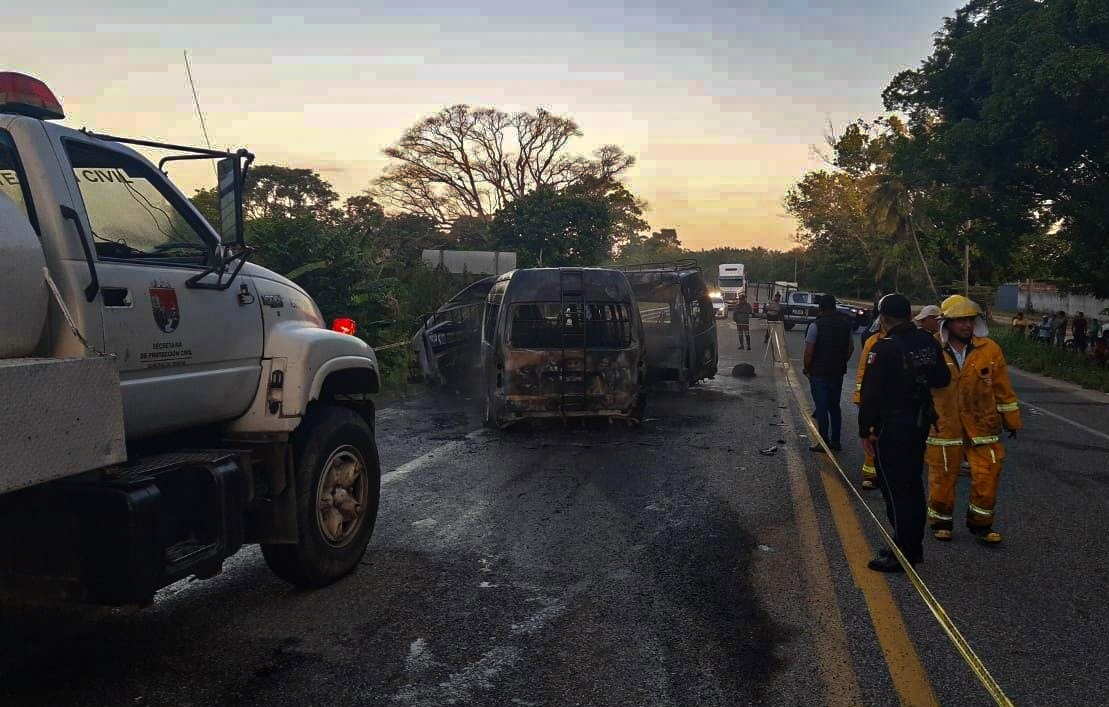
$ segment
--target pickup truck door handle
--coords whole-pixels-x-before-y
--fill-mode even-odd
[[[60,205],[61,213],[64,219],[72,220],[76,227],[87,262],[91,280],[85,291],[86,300],[91,303],[99,290],[99,284],[92,250],[85,233],[78,213],[72,208],[66,205]]]
[[[102,301],[106,308],[128,308],[132,306],[133,302],[130,296],[129,290],[126,288],[108,287],[101,288]]]

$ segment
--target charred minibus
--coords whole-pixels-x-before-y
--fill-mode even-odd
[[[541,268],[516,270],[499,276],[489,291],[484,312],[481,343],[484,392],[484,422],[490,427],[503,427],[525,418],[605,417],[641,420],[645,406],[646,365],[643,328],[636,300],[625,275],[618,270],[598,268]]]
[[[634,292],[643,322],[647,355],[648,382],[674,381],[684,386],[715,376],[718,365],[718,353],[715,309],[697,261],[683,260],[674,262],[621,266]]]

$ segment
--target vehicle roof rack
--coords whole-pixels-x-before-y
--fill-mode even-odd
[[[680,260],[652,263],[617,265],[612,267],[623,272],[671,271],[675,272],[692,270],[701,271],[701,267],[697,260],[693,259],[678,259]]]

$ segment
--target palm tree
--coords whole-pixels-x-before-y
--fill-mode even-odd
[[[905,183],[900,174],[888,171],[890,152],[888,140],[880,153],[886,158],[880,163],[880,167],[866,176],[864,182],[866,212],[874,228],[878,233],[887,235],[894,243],[912,241],[931,290],[938,298],[939,294],[935,285],[922,249],[918,234],[917,221],[914,217],[914,195]]]

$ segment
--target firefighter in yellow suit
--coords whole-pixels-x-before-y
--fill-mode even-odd
[[[872,328],[872,333],[863,344],[859,360],[856,377],[853,401],[856,406],[861,405],[861,394],[862,382],[866,367],[869,352],[876,342],[884,338],[887,333],[878,325],[880,318],[875,321],[876,330]],[[862,488],[867,489],[877,489],[876,480],[877,473],[874,458],[864,451],[864,462],[862,468]]]
[[[1000,435],[1003,427],[1013,439],[1022,425],[1017,397],[1012,388],[1003,352],[995,342],[987,337],[988,329],[978,304],[960,295],[953,295],[942,302],[940,338],[946,362],[952,374],[950,386],[931,391],[939,420],[927,440],[926,459],[929,469],[929,496],[928,515],[935,539],[947,541],[952,538],[955,490],[960,465],[965,456],[970,466],[971,488],[966,520],[967,527],[977,538],[987,543],[998,543],[1003,538],[993,527],[999,479],[1005,454]]]

